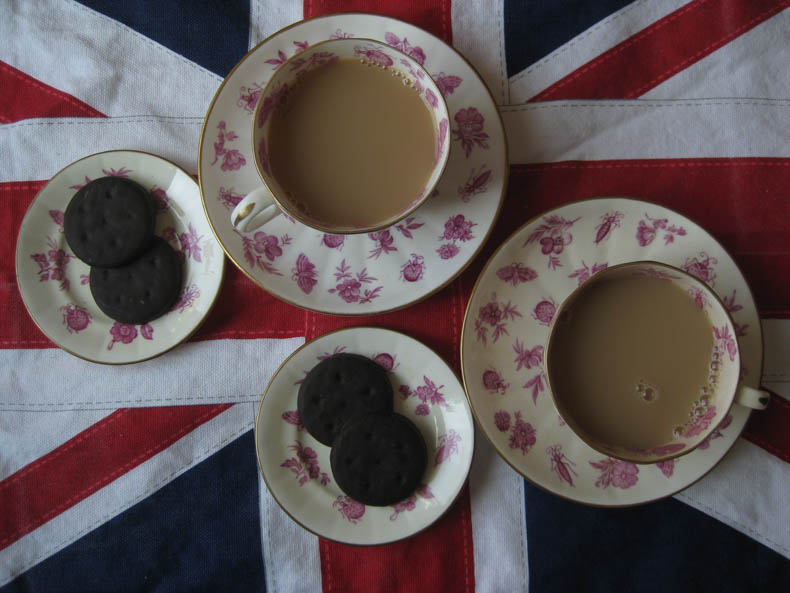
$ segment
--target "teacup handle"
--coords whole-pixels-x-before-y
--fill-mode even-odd
[[[248,194],[236,205],[230,215],[231,223],[235,228],[241,232],[247,232],[255,229],[259,227],[272,219],[281,212],[270,192],[266,186],[261,186]],[[255,226],[250,226],[253,221],[255,222]]]
[[[762,410],[766,408],[770,400],[770,395],[768,392],[756,389],[746,386],[741,386],[735,396],[735,401],[739,404],[753,409]]]

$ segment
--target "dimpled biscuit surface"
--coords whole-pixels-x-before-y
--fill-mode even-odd
[[[366,505],[383,506],[394,504],[410,496],[420,484],[427,465],[427,452],[424,440],[418,428],[406,417],[396,413],[386,414],[375,413],[356,417],[348,422],[335,440],[330,455],[331,468],[337,484],[348,496]]]
[[[340,353],[323,360],[308,373],[301,385],[298,393],[297,406],[301,421],[310,434],[323,444],[330,446],[345,422],[357,415],[372,412],[391,412],[393,408],[393,391],[386,371],[370,359],[356,354]]]
[[[114,267],[128,262],[137,257],[148,248],[153,237],[156,211],[152,198],[142,186],[132,180],[120,177],[103,177],[90,182],[81,188],[70,201],[64,214],[64,232],[67,243],[77,257],[91,266]]]
[[[151,248],[129,264],[113,268],[92,267],[90,273],[90,289],[96,303],[103,312],[116,321],[129,324],[144,324],[166,313],[179,296],[182,285],[182,263],[176,251],[164,240],[155,236]]]

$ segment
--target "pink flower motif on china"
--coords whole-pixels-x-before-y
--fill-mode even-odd
[[[307,65],[301,72],[297,72],[297,78],[306,72],[314,69],[317,67],[339,60],[339,56],[331,52],[316,52],[310,55],[309,61],[299,57],[291,63],[291,70],[293,71],[298,70],[304,66]]]
[[[725,429],[732,423],[733,418],[729,413],[716,428],[698,445],[698,449],[707,449],[710,445],[711,441],[717,438],[720,438],[724,436],[721,431]]]
[[[317,283],[317,272],[315,266],[304,253],[300,253],[297,258],[296,265],[291,269],[292,274],[291,279],[296,282],[301,291],[306,294],[310,294],[313,288]]]
[[[406,384],[401,384],[398,390],[404,400],[410,397],[414,397],[422,402],[415,411],[416,415],[428,415],[431,406],[447,407],[447,403],[442,392],[444,385],[437,385],[425,375],[423,377],[423,384],[413,389]]]
[[[425,223],[416,221],[418,220],[414,217],[409,217],[401,223],[397,224],[395,228],[405,237],[409,239],[413,239],[412,231],[414,231],[422,227]]]
[[[317,360],[320,361],[324,360],[341,353],[346,350],[346,346],[336,346],[332,352],[324,352],[323,354],[316,357]],[[306,373],[310,371],[305,371]]]
[[[565,455],[560,444],[556,444],[545,449],[549,457],[551,470],[557,474],[560,480],[565,482],[574,487],[573,481],[573,477],[579,474],[571,467],[577,465]]]
[[[258,112],[257,127],[262,128],[277,106],[283,102],[284,98],[288,92],[289,88],[288,84],[284,83],[273,90],[263,98],[263,102]]]
[[[485,192],[492,176],[492,172],[485,164],[476,169],[472,169],[465,184],[459,187],[457,192],[459,197],[464,203],[468,203],[474,196]]]
[[[217,198],[223,205],[226,209],[231,210],[243,199],[244,195],[235,192],[233,188],[220,187],[218,198]]]
[[[473,239],[474,235],[472,229],[477,223],[467,219],[462,213],[449,218],[444,225],[444,232],[438,239],[445,240],[460,241],[464,242]]]
[[[282,247],[279,245],[286,246],[291,242],[291,238],[287,235],[282,236],[278,241],[276,236],[268,235],[262,231],[255,233],[255,240],[246,236],[234,229],[234,231],[241,239],[243,247],[245,259],[253,269],[256,265],[263,270],[273,275],[279,276],[283,275],[269,262],[282,255]]]
[[[331,249],[343,250],[342,249],[345,243],[345,235],[331,234],[326,234],[326,233],[322,235],[321,240],[322,245]]]
[[[300,53],[305,50],[309,47],[309,42],[307,41],[293,41],[293,45],[296,47],[295,51],[295,55],[296,54]]]
[[[440,159],[443,153],[449,125],[447,118],[443,118],[439,124],[439,133],[435,158],[435,160],[437,163]],[[431,197],[438,194],[438,190],[434,189]]]
[[[452,75],[448,75],[443,72],[438,72],[440,73],[432,75],[432,77],[436,85],[444,97],[453,93],[462,83],[462,78]]]
[[[80,284],[83,285],[89,285],[90,280],[89,279],[89,275],[85,274],[80,274]]]
[[[498,301],[496,294],[492,292],[490,301],[486,304],[479,308],[475,324],[476,340],[486,345],[488,337],[488,331],[493,330],[492,340],[495,342],[503,335],[509,335],[506,327],[508,322],[518,317],[522,317],[516,306],[509,301],[506,303]]]
[[[404,500],[392,506],[393,512],[389,517],[390,521],[395,521],[398,517],[400,513],[410,511],[416,509],[416,502],[417,498],[416,495],[412,495]]]
[[[544,381],[545,377],[545,373],[541,370],[538,374],[534,376],[525,383],[523,387],[528,390],[531,390],[532,401],[536,406],[538,395],[545,390],[545,385]]]
[[[128,344],[135,340],[138,334],[137,328],[133,325],[127,324],[123,324],[119,322],[115,322],[110,331],[112,339],[107,348],[110,351],[115,343]]]
[[[200,295],[200,289],[196,284],[192,283],[183,288],[176,303],[171,307],[170,311],[176,311],[182,313],[191,306]]]
[[[663,232],[664,236],[665,246],[673,242],[676,236],[684,236],[687,234],[685,229],[681,226],[669,225],[667,219],[652,218],[645,212],[645,220],[640,220],[637,228],[636,235],[638,244],[643,247],[649,245],[654,239],[658,233]]]
[[[68,263],[74,256],[59,248],[58,242],[53,237],[47,237],[47,244],[49,248],[46,253],[36,253],[29,255],[39,267],[38,273],[39,281],[42,282],[50,280],[59,282],[59,291],[68,290],[70,283],[66,276],[66,270]]]
[[[188,232],[179,233],[178,237],[180,245],[180,250],[184,255],[186,259],[192,259],[198,263],[202,262],[202,251],[200,246],[200,242],[203,237],[202,235],[198,235],[196,230],[190,221],[188,228]]]
[[[410,282],[416,282],[422,279],[426,268],[423,257],[417,254],[412,253],[410,258],[406,263],[401,266],[400,273],[401,279]]]
[[[353,38],[354,36],[353,34],[345,32],[338,28],[335,31],[332,35],[330,35],[329,39],[344,39]]]
[[[469,157],[475,145],[484,149],[489,149],[489,135],[483,131],[484,125],[484,117],[474,106],[458,110],[454,117],[457,127],[452,132],[453,139],[460,141],[466,157]]]
[[[402,41],[398,36],[390,32],[385,32],[385,40],[387,44],[401,51],[410,57],[422,66],[426,60],[426,56],[424,52],[420,47],[411,45],[405,36]]]
[[[415,409],[415,415],[420,416],[426,416],[430,413],[430,409],[428,405],[426,404],[419,404]]]
[[[336,284],[334,288],[328,289],[329,293],[336,294],[347,303],[367,304],[379,296],[383,286],[381,285],[371,289],[364,286],[374,283],[377,279],[368,275],[366,267],[352,276],[350,265],[343,259],[334,273]]]
[[[153,335],[154,331],[152,326],[147,323],[140,326],[140,333],[144,339],[149,340],[153,340]]]
[[[726,310],[730,313],[733,318],[733,324],[736,337],[741,337],[746,335],[749,324],[745,324],[741,325],[734,321],[734,314],[742,310],[743,307],[735,302],[736,296],[736,290],[733,290],[733,294],[728,297],[723,297],[722,300]]]
[[[391,354],[382,352],[373,356],[372,360],[387,371],[392,371],[400,365],[396,360],[396,355]]]
[[[321,472],[317,459],[317,454],[312,448],[303,446],[299,440],[296,440],[294,445],[289,445],[288,449],[295,452],[295,456],[288,458],[279,465],[288,469],[294,473],[300,487],[309,481],[317,479],[323,487],[330,483],[330,478],[325,472]]]
[[[59,311],[63,312],[63,323],[69,333],[78,333],[88,327],[92,320],[91,316],[86,309],[80,306],[69,303],[69,304],[59,307]]]
[[[494,413],[494,421],[495,425],[500,432],[506,432],[510,429],[511,419],[510,415],[507,411],[501,410]]]
[[[454,243],[446,243],[441,245],[440,245],[436,252],[443,260],[451,259],[457,255],[460,251],[459,247]]]
[[[368,238],[373,241],[376,247],[369,252],[368,259],[373,258],[377,259],[382,253],[385,254],[392,252],[397,251],[397,247],[393,246],[394,240],[389,230],[383,230],[367,234]]]
[[[334,509],[336,507],[343,517],[353,524],[357,523],[364,517],[366,506],[358,502],[347,496],[338,496],[332,505]]]
[[[63,230],[64,220],[64,211],[58,210],[52,209],[54,210],[49,210],[49,214],[55,224],[59,227],[61,231]]]
[[[154,185],[149,192],[154,202],[156,209],[161,212],[166,211],[169,207],[170,199],[165,190],[155,185]]]
[[[431,89],[425,89],[425,97],[426,101],[430,106],[431,108],[436,109],[438,106],[438,99]]]
[[[249,114],[253,113],[265,85],[262,83],[253,82],[249,87],[245,86],[241,86],[239,90],[239,97],[236,103],[237,107],[241,108]]]
[[[687,438],[696,436],[705,431],[710,425],[716,415],[716,406],[710,405],[703,414],[693,420],[691,427],[687,429],[684,435]]]
[[[576,286],[580,286],[585,282],[593,275],[607,268],[609,263],[594,264],[591,268],[582,260],[582,267],[577,269],[567,277],[577,279],[578,285]]]
[[[221,164],[220,169],[224,171],[237,170],[246,164],[246,160],[242,155],[238,149],[227,149],[224,143],[234,141],[239,138],[236,133],[227,129],[226,123],[223,119],[217,126],[218,132],[217,140],[214,143],[215,157],[211,164],[212,165],[216,164],[221,156],[223,160]]]
[[[703,310],[705,310],[710,304],[705,293],[700,288],[693,287],[688,290],[688,293],[691,297],[697,307]]]
[[[532,447],[536,442],[536,431],[531,424],[523,420],[520,411],[515,411],[515,423],[512,428],[509,440],[509,444],[510,448],[520,450],[524,456]]]
[[[380,65],[387,67],[391,66],[395,63],[388,54],[374,46],[370,45],[364,46],[354,46],[354,54],[359,57],[363,58]]]
[[[537,345],[530,349],[526,348],[517,338],[512,348],[516,353],[515,363],[517,372],[523,368],[528,369],[537,368],[541,368],[544,360],[544,345]]]
[[[278,50],[276,57],[265,60],[265,63],[270,64],[275,71],[286,62],[288,58],[286,54],[282,50]]]
[[[733,363],[738,352],[737,343],[734,336],[730,335],[728,326],[725,325],[720,328],[713,327],[714,335],[719,344],[719,348],[723,351],[727,353],[731,362]]]
[[[550,326],[551,323],[556,313],[557,307],[557,303],[552,299],[543,299],[536,305],[531,314],[534,319],[538,321],[541,325]]]
[[[437,466],[445,461],[449,460],[453,455],[459,452],[459,448],[458,444],[462,439],[460,435],[453,429],[451,429],[445,434],[439,435],[438,440],[438,445],[434,460],[434,466]]]
[[[86,185],[91,182],[91,178],[87,176],[84,177],[84,182],[80,184],[76,184],[68,187],[71,189],[78,190],[85,186]]]
[[[718,263],[717,258],[710,256],[703,250],[698,256],[687,258],[681,269],[712,286],[714,285],[716,276],[713,266]]]
[[[504,395],[510,384],[505,381],[500,371],[493,368],[489,368],[482,373],[482,381],[484,388],[488,390],[491,393],[496,393],[502,395]]]
[[[616,212],[607,213],[601,216],[601,221],[597,227],[596,225],[596,235],[594,240],[594,244],[598,244],[608,237],[613,231],[615,229],[620,227],[621,221],[624,216],[623,212],[615,211]]]
[[[672,477],[674,470],[675,463],[676,459],[668,459],[670,460],[661,461],[656,463],[656,467],[660,470],[665,477],[670,478]]]
[[[282,249],[279,244],[279,239],[274,235],[269,235],[262,231],[259,231],[254,234],[254,247],[255,251],[261,254],[264,254],[269,261],[273,261],[283,253]]]
[[[516,286],[521,283],[531,281],[538,277],[537,271],[519,262],[514,262],[508,266],[504,266],[497,270],[496,274],[499,279]]]
[[[555,269],[562,266],[559,260],[558,255],[562,253],[565,246],[572,242],[573,236],[568,230],[581,218],[578,217],[572,220],[568,220],[556,214],[543,217],[542,223],[529,236],[524,243],[524,246],[537,242],[541,245],[541,253],[549,257],[548,268]]]
[[[621,460],[617,460],[610,458],[606,458],[597,462],[589,461],[589,464],[602,472],[594,484],[600,488],[606,488],[611,485],[616,488],[625,489],[629,488],[636,484],[638,480],[639,469],[635,464]]]
[[[105,169],[101,169],[105,176],[124,177],[128,177],[133,171],[122,166],[121,168],[117,170],[113,168]]]
[[[289,410],[281,413],[281,418],[288,423],[296,427],[297,431],[304,429],[304,426],[301,421],[299,414],[297,410]]]

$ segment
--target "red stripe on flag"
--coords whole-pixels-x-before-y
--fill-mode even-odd
[[[305,0],[303,8],[305,18],[341,12],[354,11],[374,13],[392,17],[407,21],[426,30],[448,42],[452,42],[451,0],[356,0],[352,1],[344,0]],[[358,33],[363,36],[364,31]]]
[[[790,402],[775,393],[771,393],[771,401],[768,408],[764,411],[753,412],[744,431],[743,436],[786,462],[790,463]]]
[[[68,94],[43,83],[0,60],[0,123],[7,123],[35,117],[105,117],[102,113],[87,104]]]
[[[534,97],[529,101],[540,101],[573,98],[595,99],[600,98],[631,98],[638,97],[789,6],[790,0],[694,0],[617,45],[558,81]]]
[[[474,592],[474,564],[470,504],[466,485],[458,499],[445,516],[427,530],[411,538],[392,544],[362,548],[334,543],[321,539],[319,543],[323,589],[324,593],[340,592],[345,593],[421,593]]]
[[[4,549],[23,536],[81,501],[166,448],[199,426],[227,409],[231,405],[214,405],[129,409],[118,410],[0,482],[0,549]]]

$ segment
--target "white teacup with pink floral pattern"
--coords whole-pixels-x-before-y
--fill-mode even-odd
[[[765,409],[769,400],[768,393],[740,384],[741,360],[734,324],[726,308],[719,298],[705,283],[675,267],[651,261],[639,261],[614,266],[597,273],[592,280],[580,285],[563,301],[553,318],[546,353],[547,378],[554,403],[562,418],[578,437],[591,447],[609,456],[636,463],[651,463],[663,461],[691,452],[708,437],[727,416],[734,402],[755,409]],[[672,430],[667,430],[665,439],[637,449],[623,442],[608,431],[602,437],[599,424],[593,429],[594,421],[570,404],[567,396],[563,397],[561,384],[565,382],[560,374],[570,370],[561,363],[553,364],[560,356],[557,344],[558,327],[569,320],[574,311],[571,306],[603,281],[616,282],[637,276],[647,276],[676,285],[706,316],[713,333],[713,347],[705,386],[688,386],[692,392],[702,389],[691,406],[687,419]],[[649,386],[643,388],[642,398],[647,407],[659,395]],[[605,342],[600,340],[601,349],[610,351]],[[570,333],[571,339],[575,339],[575,327]],[[652,315],[653,311],[644,311],[644,316]],[[608,415],[614,413],[609,409],[602,413]],[[673,395],[662,393],[661,398]],[[586,396],[577,393],[577,398]]]
[[[242,232],[250,231],[264,224],[279,214],[284,213],[302,223],[327,233],[338,234],[368,233],[391,226],[417,209],[430,195],[443,174],[450,152],[448,111],[442,93],[431,77],[416,60],[388,45],[371,39],[352,38],[327,40],[313,45],[281,64],[260,95],[252,120],[252,138],[255,163],[263,185],[249,193],[236,205],[231,214],[231,224]],[[299,82],[299,78],[306,73],[339,60],[353,60],[390,72],[417,93],[430,115],[435,149],[432,166],[426,182],[404,209],[393,216],[364,225],[326,222],[313,216],[286,190],[271,168],[270,133],[275,109],[286,101],[289,94]],[[382,119],[394,117],[392,113],[381,112]],[[379,158],[384,159],[388,157],[385,149]],[[388,159],[394,168],[400,164]],[[353,166],[347,174],[355,176]],[[369,150],[382,151],[380,146]],[[304,174],[309,174],[309,165]]]

